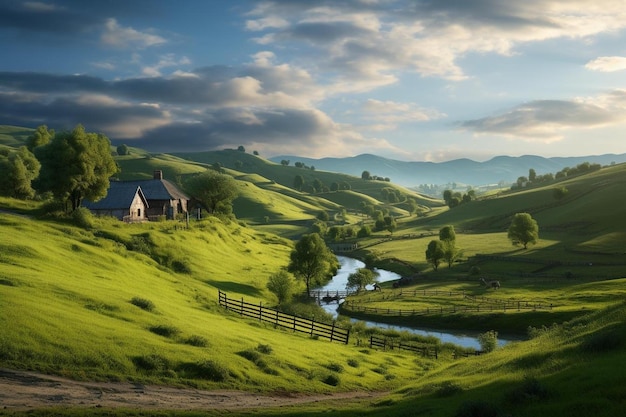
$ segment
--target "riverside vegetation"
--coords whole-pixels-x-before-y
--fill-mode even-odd
[[[72,218],[59,214],[49,202],[0,198],[0,367],[63,375],[77,380],[120,381],[209,389],[225,388],[265,393],[317,394],[344,391],[385,392],[372,401],[320,402],[289,407],[229,411],[243,415],[307,416],[320,414],[350,416],[428,415],[439,416],[621,416],[626,408],[626,292],[625,263],[626,221],[619,197],[626,192],[626,165],[616,165],[557,183],[569,191],[564,199],[553,198],[554,184],[507,192],[449,209],[442,201],[423,196],[393,184],[269,163],[259,156],[232,150],[187,156],[155,155],[131,147],[129,155],[115,157],[124,178],[137,178],[161,168],[167,178],[177,178],[207,169],[217,162],[236,180],[240,196],[233,202],[233,216],[206,216],[200,221],[126,224],[107,218],[95,218],[80,209]],[[515,342],[484,355],[453,359],[457,347],[440,344],[437,360],[405,352],[374,350],[362,342],[373,331],[342,317],[340,325],[353,327],[349,345],[313,339],[223,311],[217,303],[218,290],[253,303],[277,303],[267,286],[268,278],[287,265],[294,241],[317,224],[320,211],[331,213],[331,226],[374,226],[374,220],[361,210],[369,203],[395,216],[396,230],[372,232],[369,236],[345,239],[359,244],[351,255],[406,276],[416,276],[403,291],[443,290],[501,299],[530,300],[554,305],[551,310],[467,313],[379,319],[431,327],[471,329],[525,335],[527,340]],[[17,411],[0,408],[0,415],[223,415],[223,410],[173,411],[120,409],[88,409],[77,407]],[[351,299],[373,307],[408,309],[451,304],[445,297],[392,296],[391,284],[383,284],[381,293],[359,295]],[[432,270],[424,256],[429,241],[446,225],[454,225],[461,256],[451,265]],[[540,225],[540,241],[525,250],[511,246],[506,230],[513,214],[530,212]],[[348,182],[349,190],[302,193],[290,187],[295,175],[327,184]],[[383,187],[396,189],[419,205],[418,215],[410,214],[407,199],[392,204],[381,199]],[[482,276],[502,282],[497,292],[479,284]],[[314,307],[302,307],[296,313],[311,316]]]

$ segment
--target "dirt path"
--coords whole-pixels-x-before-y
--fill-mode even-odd
[[[98,382],[81,382],[60,377],[24,371],[19,371],[0,368],[0,412],[54,407],[109,408],[177,410],[234,410],[289,406],[313,402],[340,401],[344,402],[348,400],[365,401],[380,397],[383,393],[353,392],[307,395],[302,394],[264,395],[241,391],[221,390],[205,391],[196,389],[126,383]]]

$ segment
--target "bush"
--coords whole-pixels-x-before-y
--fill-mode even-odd
[[[179,373],[191,378],[198,378],[218,382],[223,382],[228,378],[229,372],[227,368],[221,364],[213,360],[198,361],[200,362],[183,364],[178,368]]]
[[[149,354],[151,355],[137,356],[131,359],[135,366],[139,369],[149,371],[164,371],[168,369],[170,365],[168,360],[164,357],[156,354]]]
[[[438,387],[435,393],[438,397],[449,397],[454,395],[463,391],[462,387],[450,381],[445,381]]]
[[[333,374],[330,374],[321,381],[327,385],[336,386],[340,384],[340,380],[339,377]]]
[[[349,359],[348,358],[347,364],[352,367],[355,368],[359,367],[359,361],[356,359],[351,359],[353,358]]]
[[[481,347],[481,350],[486,353],[494,351],[498,345],[497,336],[498,332],[491,330],[478,336],[478,341]]]
[[[210,344],[209,343],[207,339],[201,336],[195,335],[193,335],[186,339],[184,343],[192,346],[199,347],[206,347]]]
[[[153,302],[147,299],[142,298],[138,297],[133,297],[130,302],[134,305],[146,311],[150,312],[154,310],[155,306]]]
[[[261,353],[266,354],[271,354],[273,351],[272,347],[269,345],[259,344],[256,349],[258,351]]]
[[[339,373],[343,372],[344,369],[342,365],[337,363],[331,363],[327,365],[326,364],[326,368],[334,372]]]
[[[158,335],[166,337],[172,337],[180,333],[180,330],[173,326],[169,325],[156,325],[158,326],[153,326],[149,328],[150,331]]]
[[[82,228],[87,229],[92,229],[94,226],[94,222],[93,215],[90,210],[84,207],[79,207],[72,212],[72,220],[75,225]]]

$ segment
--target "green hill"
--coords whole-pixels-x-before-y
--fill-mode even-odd
[[[620,202],[626,186],[626,164],[616,165],[550,185],[482,198],[454,209],[385,181],[367,181],[347,175],[282,166],[248,153],[230,150],[192,155],[152,154],[132,147],[130,155],[116,157],[123,179],[149,178],[157,168],[175,183],[218,162],[235,180],[240,192],[234,208],[237,219],[209,217],[186,226],[178,222],[130,224],[97,217],[90,227],[78,227],[70,220],[46,216],[44,202],[0,198],[0,368],[34,370],[80,380],[127,381],[204,389],[230,389],[293,397],[315,393],[385,391],[381,398],[359,402],[321,402],[274,409],[250,410],[251,415],[287,415],[386,416],[393,415],[472,416],[617,416],[625,410],[626,307],[624,303],[626,222]],[[398,217],[398,229],[358,240],[359,250],[353,253],[390,269],[423,272],[407,291],[462,291],[469,297],[508,300],[540,300],[553,306],[552,310],[399,317],[388,319],[396,323],[519,332],[528,331],[529,339],[512,343],[485,355],[454,359],[453,353],[464,349],[440,343],[438,360],[396,350],[370,349],[367,341],[371,331],[342,317],[338,325],[352,328],[351,342],[346,345],[295,333],[221,309],[216,298],[219,289],[231,297],[267,307],[276,304],[266,285],[269,276],[288,264],[292,238],[304,233],[321,209],[333,214],[347,208],[349,225],[371,222],[357,212],[363,202],[385,206]],[[433,272],[423,257],[427,243],[445,225],[454,225],[463,255],[461,261]],[[512,216],[518,212],[530,212],[540,225],[540,242],[526,251],[513,247],[505,235]],[[82,409],[79,404],[75,409],[23,410],[0,409],[0,415],[133,415],[152,414],[136,410]],[[360,296],[369,307],[418,309],[426,303],[417,297],[394,297],[389,284],[378,297]],[[346,181],[351,189],[336,192],[304,193],[292,188],[295,175],[329,184]],[[409,216],[403,203],[382,203],[384,187],[394,188],[419,201],[425,213],[421,217]],[[483,275],[503,280],[498,292],[480,287],[468,272],[475,265]],[[27,130],[5,128],[1,145],[13,148],[24,142]],[[166,413],[170,415],[224,415],[223,409]],[[567,187],[567,197],[555,199],[554,187]],[[442,301],[429,301],[441,309]]]

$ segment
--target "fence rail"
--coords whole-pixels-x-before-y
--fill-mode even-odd
[[[374,301],[382,301],[405,297],[420,297],[458,298],[476,305],[468,306],[468,312],[473,311],[537,310],[551,310],[554,306],[541,301],[531,300],[500,299],[492,297],[470,295],[464,292],[453,291],[435,290],[401,289],[388,291],[355,300],[348,300],[351,304],[358,303],[368,303]],[[465,306],[456,306],[457,310],[462,309],[464,312]],[[439,308],[432,308],[429,310],[439,310]]]
[[[332,342],[335,341],[348,344],[349,340],[349,330],[336,326],[334,320],[332,324],[317,322],[313,319],[308,319],[296,316],[285,314],[276,310],[264,307],[259,303],[258,305],[245,302],[243,298],[239,300],[228,298],[226,293],[218,290],[219,304],[226,309],[244,316],[272,323],[277,326],[289,329],[295,332],[306,333],[312,337],[316,337],[328,339]]]
[[[406,350],[421,354],[421,356],[438,359],[438,351],[437,347],[420,345],[404,342],[398,339],[379,337],[372,335],[370,338],[370,348],[381,348],[384,350],[392,350],[397,349],[402,350]]]
[[[365,307],[347,299],[341,306],[342,310],[365,313],[366,314],[374,314],[390,316],[419,316],[439,314],[473,313],[490,312],[502,312],[513,311],[547,309],[552,307],[532,305],[522,305],[508,306],[507,304],[501,305],[494,305],[458,306],[454,305],[450,307],[429,307],[421,309],[393,309],[387,308]]]

